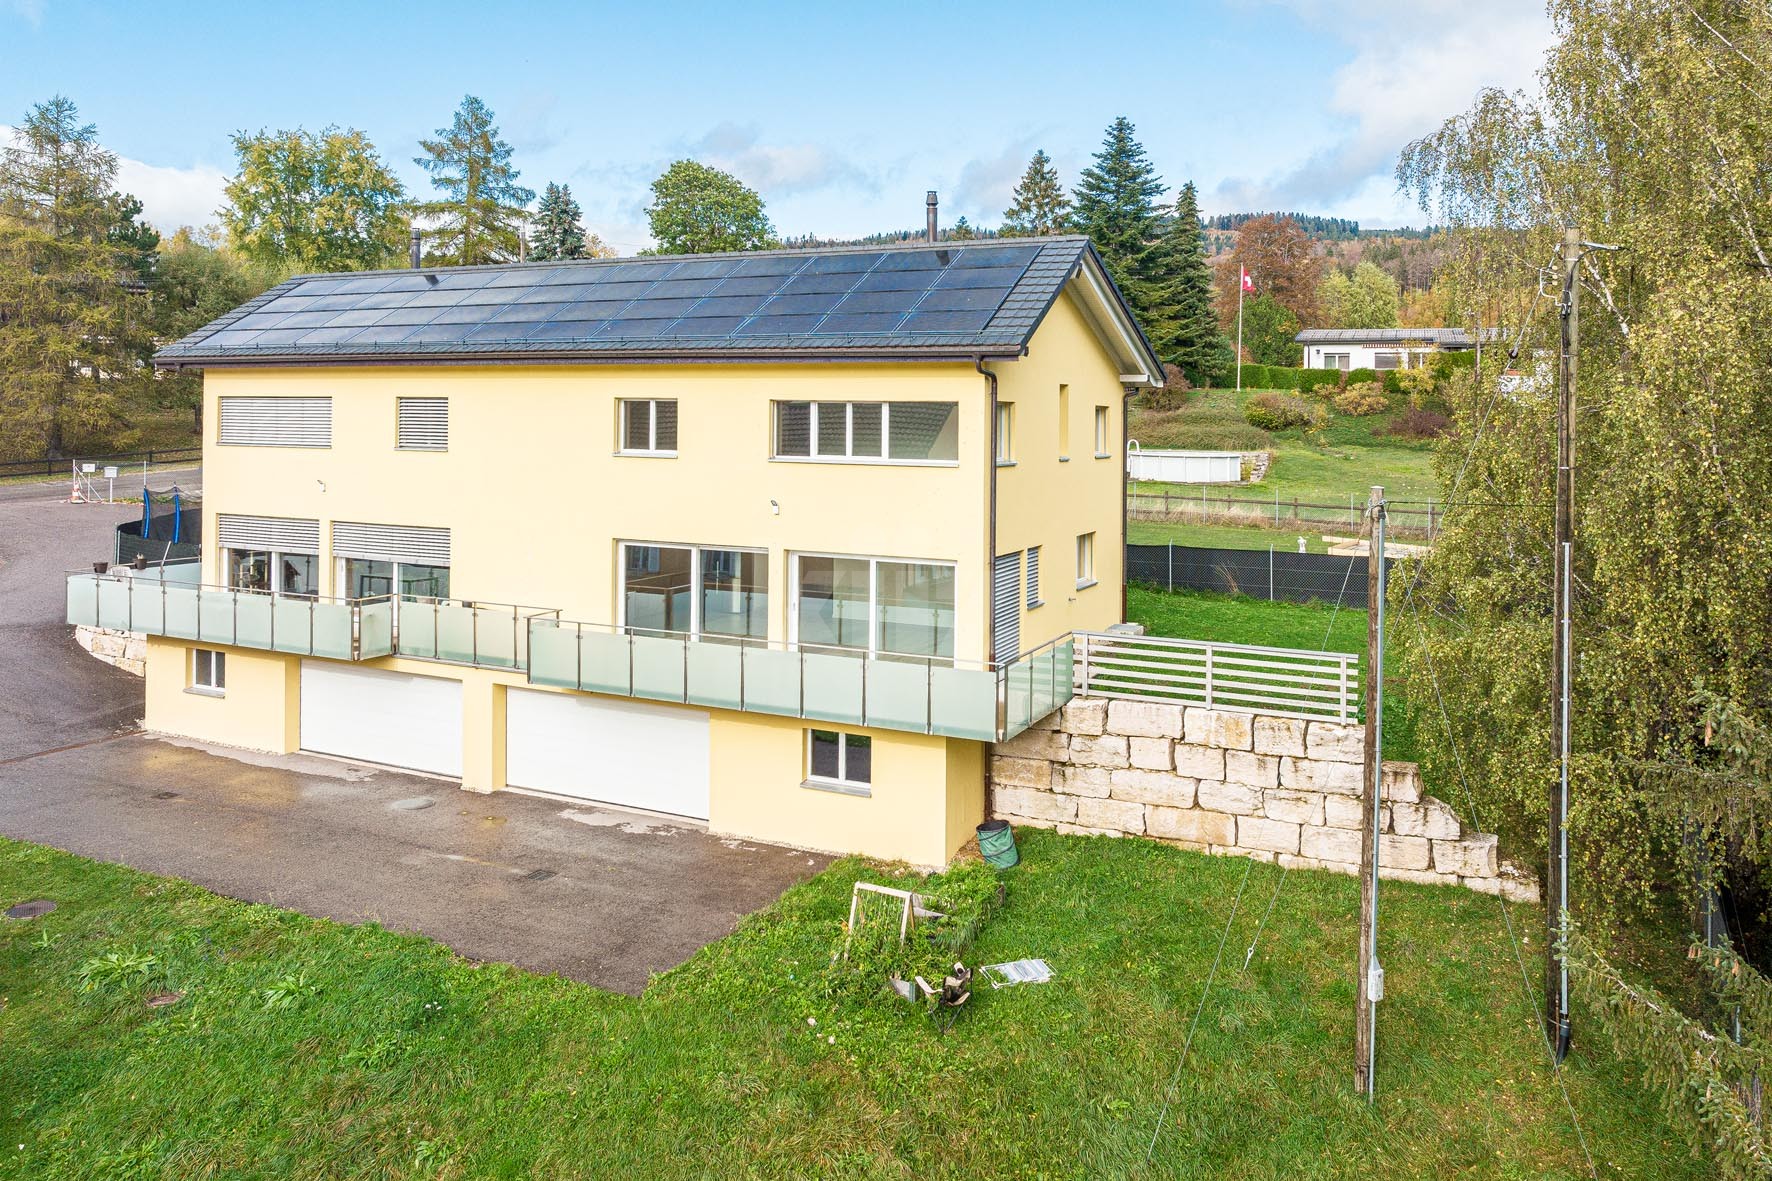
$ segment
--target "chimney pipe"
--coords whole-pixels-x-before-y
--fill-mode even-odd
[[[926,233],[927,241],[931,244],[937,243],[938,237],[938,203],[937,190],[928,190],[926,197]]]
[[[421,254],[422,232],[417,228],[412,228],[410,235],[410,247],[409,260],[410,268],[415,270],[421,268]]]

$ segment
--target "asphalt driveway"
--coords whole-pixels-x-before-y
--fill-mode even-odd
[[[133,729],[142,709],[142,682],[81,652],[63,621],[62,574],[109,555],[110,531],[129,508],[60,504],[61,489],[0,498],[0,833],[188,880],[227,895],[348,922],[371,920],[434,937],[471,958],[509,962],[634,995],[651,975],[675,965],[829,860],[814,854],[710,836],[697,827],[626,812],[508,793],[476,795],[444,781],[306,756],[256,756],[143,735]]]

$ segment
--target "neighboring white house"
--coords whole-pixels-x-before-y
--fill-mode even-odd
[[[1381,329],[1308,329],[1298,333],[1294,340],[1304,348],[1303,367],[1347,370],[1362,368],[1385,370],[1416,367],[1423,364],[1428,355],[1437,351],[1468,351],[1478,346],[1471,332],[1458,328],[1385,328]],[[1493,343],[1497,338],[1494,328],[1483,330],[1484,343]]]

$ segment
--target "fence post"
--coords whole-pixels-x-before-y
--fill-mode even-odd
[[[1275,585],[1274,568],[1275,564],[1274,551],[1274,547],[1270,543],[1269,552],[1269,564],[1270,602],[1275,601]]]
[[[1274,518],[1275,526],[1278,527],[1280,519],[1280,497],[1278,488],[1276,487],[1274,495]]]
[[[1210,644],[1204,645],[1205,665],[1204,703],[1207,708],[1214,708],[1214,647]]]
[[[1173,557],[1174,545],[1171,539],[1167,545],[1167,590],[1172,593],[1174,588],[1173,579]]]
[[[1434,539],[1437,527],[1437,515],[1435,502],[1430,498],[1429,505],[1429,518],[1428,539],[1431,543]]]
[[[1082,643],[1081,647],[1082,667],[1082,693],[1084,697],[1089,695],[1091,675],[1090,652],[1090,633],[1085,632],[1081,634]]]

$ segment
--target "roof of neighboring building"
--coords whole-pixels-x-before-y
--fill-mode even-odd
[[[1452,347],[1471,347],[1476,342],[1471,333],[1462,328],[1369,328],[1365,329],[1305,329],[1294,337],[1295,342],[1303,344],[1398,344],[1406,342],[1420,342]],[[1481,330],[1483,339],[1489,341],[1499,339],[1499,329],[1488,328]]]
[[[466,360],[783,359],[934,359],[1019,356],[1067,281],[1088,274],[1093,297],[1125,338],[1122,358],[1161,382],[1161,364],[1086,236],[565,261],[308,275],[291,279],[156,354],[156,364],[171,368],[217,365]]]

